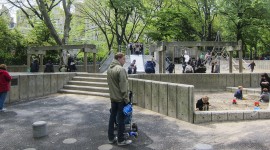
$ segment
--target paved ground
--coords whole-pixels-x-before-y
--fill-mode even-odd
[[[8,112],[0,114],[0,149],[7,150],[115,150],[128,149],[149,150],[153,149],[158,150],[177,150],[182,149],[186,150],[197,149],[230,149],[266,150],[270,149],[269,129],[270,120],[245,121],[240,122],[211,123],[195,125],[172,118],[147,110],[135,106],[133,120],[138,124],[139,130],[139,136],[131,145],[120,147],[114,144],[112,145],[107,143],[107,127],[109,115],[109,111],[110,104],[109,99],[101,97],[60,94],[56,94],[45,97],[39,98],[33,101],[29,101],[13,104],[7,107]],[[34,139],[32,136],[32,122],[43,120],[48,123],[48,136],[40,139]]]

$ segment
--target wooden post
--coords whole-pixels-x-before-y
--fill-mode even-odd
[[[239,55],[239,73],[243,73],[243,58],[242,45],[242,41],[240,40],[238,41]]]
[[[27,73],[29,69],[30,72],[31,59],[31,54],[27,54]]]
[[[159,73],[162,73],[163,64],[162,57],[163,59],[162,55],[162,51],[158,51],[159,59]]]
[[[87,72],[88,72],[87,69],[87,52],[85,52],[85,48],[83,49],[84,53],[84,71]]]
[[[175,56],[176,46],[174,46],[173,52],[172,63],[175,64]],[[175,73],[175,69],[174,67],[173,73]]]
[[[233,51],[229,51],[229,73],[232,73],[232,61]]]
[[[94,73],[96,73],[96,53],[93,53],[93,65]]]
[[[162,56],[162,73],[165,73],[165,65],[166,63],[165,59],[166,53],[166,48],[168,47],[164,46],[163,45]]]
[[[41,54],[40,57],[40,68],[39,72],[43,72],[44,71],[43,62],[43,54]]]

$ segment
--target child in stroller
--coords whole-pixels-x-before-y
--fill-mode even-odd
[[[131,90],[129,93],[129,95],[130,103],[125,106],[123,110],[123,111],[125,115],[125,120],[124,118],[125,125],[125,129],[124,133],[125,139],[129,139],[127,138],[132,137],[137,138],[138,136],[138,128],[137,124],[132,122],[132,116],[133,110],[132,106],[133,94]],[[117,118],[116,120],[114,129],[117,130],[118,123],[117,122]]]

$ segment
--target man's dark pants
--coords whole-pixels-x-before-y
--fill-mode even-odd
[[[124,141],[124,134],[123,134],[125,129],[124,118],[125,117],[123,111],[124,105],[125,107],[125,102],[111,102],[111,112],[109,122],[108,136],[109,140],[113,140],[115,135],[114,134],[114,123],[116,122],[116,118],[117,116],[118,129],[117,127],[118,133],[118,142],[120,142]]]

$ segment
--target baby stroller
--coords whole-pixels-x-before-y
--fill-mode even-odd
[[[137,138],[138,136],[138,128],[137,124],[132,122],[132,115],[133,111],[132,104],[133,94],[131,90],[129,93],[129,95],[130,103],[125,106],[123,110],[124,114],[125,114],[125,118],[124,120],[125,124],[125,128],[124,135],[125,139],[127,139],[131,137]],[[116,120],[114,129],[117,130],[117,126],[118,126],[117,120]]]

